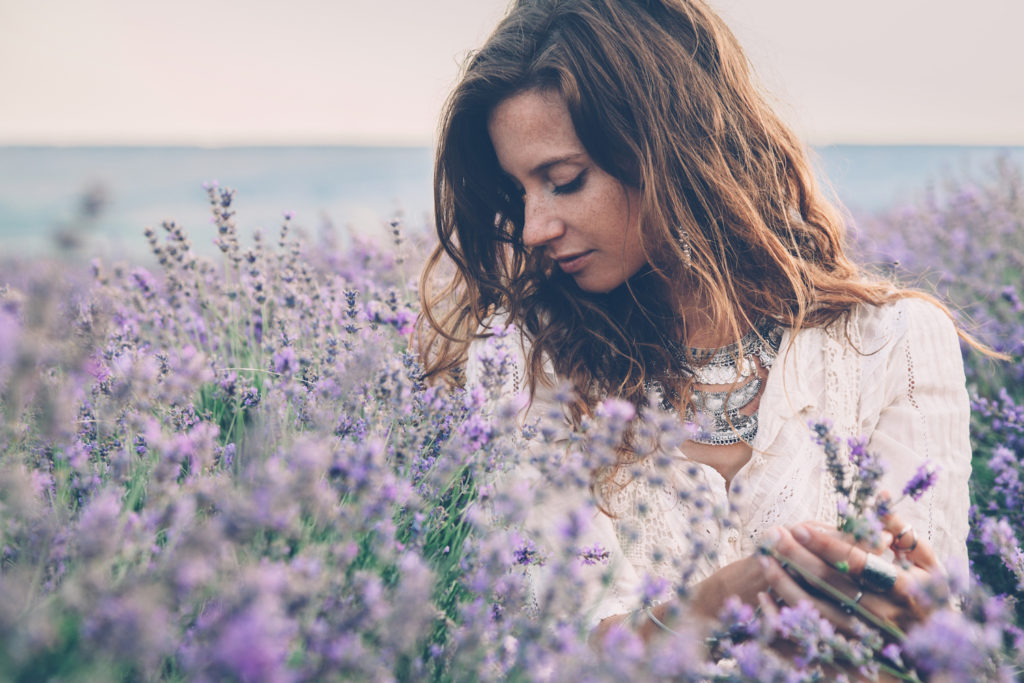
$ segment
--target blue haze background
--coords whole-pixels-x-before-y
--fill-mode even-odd
[[[214,233],[203,183],[213,181],[236,189],[237,224],[246,238],[256,228],[275,239],[283,211],[295,212],[293,224],[314,233],[326,222],[357,235],[386,240],[384,222],[400,211],[409,229],[424,229],[429,225],[432,203],[432,151],[430,147],[229,147],[212,149],[193,147],[0,147],[0,254],[5,258],[52,254],[55,230],[73,220],[85,191],[100,187],[107,200],[80,256],[138,257],[147,251],[142,229],[172,219],[184,226],[200,253],[213,254]],[[982,176],[1000,153],[1024,167],[1024,147],[898,146],[833,145],[815,148],[821,167],[841,201],[855,217],[908,203],[945,177]]]
[[[127,0],[0,0],[0,91],[7,94],[0,109],[0,259],[44,254],[52,249],[54,231],[73,220],[85,191],[101,187],[108,201],[80,255],[145,255],[143,228],[170,218],[185,226],[199,250],[211,253],[212,230],[202,182],[215,180],[237,189],[238,222],[243,235],[258,227],[273,235],[285,210],[295,212],[295,224],[314,232],[326,219],[359,235],[386,234],[381,224],[401,208],[410,227],[422,227],[431,208],[431,154],[439,114],[466,58],[485,41],[510,0],[390,0],[386,3],[343,0],[178,0],[171,4]],[[1024,23],[1024,1],[975,0],[967,12],[960,0],[863,0],[852,4],[813,0],[709,0],[743,44],[763,91],[800,139],[814,144],[841,200],[856,214],[908,202],[944,174],[978,170],[995,155],[994,145],[1018,145],[1009,154],[1024,164],[1024,80],[1016,76],[1024,56],[1018,28]]]

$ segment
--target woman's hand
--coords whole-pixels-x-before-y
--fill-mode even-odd
[[[894,513],[884,520],[885,529],[879,546],[873,547],[854,543],[851,538],[820,522],[807,522],[788,528],[778,526],[769,532],[774,552],[787,564],[786,568],[770,555],[755,554],[725,566],[694,586],[689,602],[688,625],[704,636],[713,629],[726,600],[732,595],[749,604],[764,607],[764,596],[768,593],[781,603],[795,605],[802,600],[810,601],[821,614],[848,635],[857,632],[859,617],[844,610],[841,604],[808,588],[791,567],[796,566],[830,585],[883,621],[891,623],[904,630],[927,615],[928,609],[917,600],[917,585],[940,568],[930,545],[910,531]],[[884,569],[895,572],[895,582],[885,592],[862,583],[869,554]],[[675,624],[674,610],[679,606],[671,601],[654,608],[656,616],[663,623]],[[640,618],[636,628],[645,642],[661,632],[652,621]],[[595,631],[595,643],[600,641],[611,625],[625,623],[630,615],[618,615],[605,620]],[[898,565],[881,559],[881,554],[890,547],[895,552]]]
[[[776,597],[794,605],[801,599],[812,600],[823,613],[836,607],[836,602],[821,599],[809,592],[787,573],[785,569],[769,557],[757,553],[724,566],[694,586],[689,603],[690,615],[705,621],[709,629],[715,624],[728,597],[735,596],[745,603],[755,606],[759,604],[758,593],[774,591]],[[830,581],[834,581],[852,597],[857,589],[848,577],[825,565],[825,560],[795,538],[792,531],[783,527],[778,527],[768,532],[775,550],[793,564],[797,564]],[[815,533],[833,538],[839,544],[837,552],[846,552],[849,548],[846,537],[833,529],[815,522],[808,522],[808,526],[815,528]],[[883,543],[891,542],[892,534],[884,533]],[[802,525],[794,528],[795,533],[802,536]],[[878,554],[888,546],[873,549]]]
[[[760,556],[755,554],[729,564],[716,571],[708,577],[695,585],[690,600],[690,608],[695,615],[712,623],[717,622],[718,617],[727,599],[733,595],[749,605],[757,605],[757,596],[759,592],[769,591],[771,587]]]
[[[703,638],[711,633],[718,621],[718,617],[727,598],[735,596],[752,605],[757,605],[757,593],[769,590],[769,584],[758,556],[753,555],[729,564],[694,586],[687,608],[685,623],[690,633],[696,637]],[[612,627],[632,624],[643,641],[647,642],[664,634],[661,627],[643,614],[632,615],[622,614],[606,618],[596,627],[590,638],[591,646],[600,650],[600,644]],[[678,611],[682,605],[674,601],[667,601],[652,608],[655,618],[678,629]]]
[[[884,520],[886,533],[884,537],[896,555],[897,564],[880,558],[886,547],[867,548],[853,543],[849,537],[815,523],[804,523],[787,529],[778,528],[774,547],[775,553],[787,563],[798,566],[806,572],[829,584],[881,620],[895,625],[903,630],[926,617],[929,608],[920,603],[917,587],[933,573],[942,570],[929,544],[901,521],[897,515],[893,514]],[[765,575],[774,593],[786,603],[794,604],[803,599],[810,600],[821,614],[843,631],[853,632],[858,618],[834,601],[811,593],[776,558],[765,556],[761,560]]]

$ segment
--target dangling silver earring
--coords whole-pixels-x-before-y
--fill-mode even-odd
[[[678,244],[683,252],[683,264],[688,268],[692,266],[693,259],[692,258],[692,249],[689,240],[689,233],[685,230],[681,230],[678,240]]]

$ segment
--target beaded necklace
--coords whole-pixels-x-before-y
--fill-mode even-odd
[[[757,375],[758,365],[766,369],[771,369],[781,344],[782,328],[773,321],[761,318],[756,326],[738,341],[718,349],[687,348],[680,345],[671,345],[670,349],[679,367],[681,377],[692,377],[697,384],[731,384],[746,382],[740,386],[727,391],[709,391],[693,389],[693,402],[687,407],[686,420],[700,424],[701,430],[693,440],[698,443],[713,445],[729,445],[741,442],[752,443],[758,429],[757,411],[748,416],[739,412],[754,400],[760,391],[763,380]]]

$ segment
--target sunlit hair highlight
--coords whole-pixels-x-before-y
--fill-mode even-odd
[[[614,395],[643,406],[653,382],[669,388],[678,409],[689,394],[689,384],[674,374],[667,340],[687,342],[696,326],[713,321],[734,340],[764,316],[794,329],[831,324],[860,303],[879,304],[914,293],[866,276],[845,256],[843,219],[816,186],[812,168],[801,142],[776,116],[754,84],[748,62],[732,33],[701,0],[520,0],[468,63],[442,114],[435,169],[435,214],[439,244],[423,270],[417,342],[429,377],[457,379],[470,342],[486,333],[487,320],[500,310],[533,341],[526,367],[530,390],[535,392],[547,357],[560,377],[569,379],[581,396],[572,410],[574,419],[590,412],[601,396]],[[642,244],[650,265],[619,288],[603,295],[583,292],[539,251],[522,245],[524,210],[520,195],[500,170],[487,129],[490,114],[503,99],[533,89],[557,92],[566,103],[578,136],[594,162],[624,185],[639,189]],[[687,266],[679,237],[686,232],[691,256]]]

